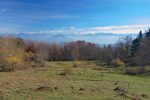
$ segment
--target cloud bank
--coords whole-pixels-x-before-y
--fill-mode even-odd
[[[149,28],[150,28],[150,25],[123,25],[121,26],[101,26],[97,27],[85,28],[77,28],[75,27],[63,28],[51,30],[47,30],[36,32],[28,32],[26,33],[35,34],[99,34],[104,33],[108,34],[106,33],[119,34],[138,34],[140,30],[144,32],[146,30]]]

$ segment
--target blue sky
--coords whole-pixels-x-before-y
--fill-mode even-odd
[[[150,7],[150,0],[0,0],[0,33],[22,33],[20,32],[36,33],[86,33],[84,34],[90,33],[94,34],[95,33],[136,33],[140,30],[144,30],[150,27],[150,15],[149,11]]]

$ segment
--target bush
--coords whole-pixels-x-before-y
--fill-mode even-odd
[[[124,73],[132,75],[136,75],[140,73],[140,72],[139,68],[133,67],[134,68],[130,67],[127,67],[125,71],[127,71]]]
[[[72,68],[68,66],[64,67],[62,74],[61,72],[60,75],[65,75],[63,76],[70,75],[72,74]]]
[[[80,62],[76,60],[75,62],[74,60],[73,67],[79,67],[81,63]]]
[[[14,38],[3,38],[1,39],[0,40],[0,48],[1,46],[0,51],[0,71],[7,72],[13,71],[17,69],[17,70],[21,70],[26,68],[30,66],[31,60],[32,58],[33,60],[34,54],[30,52],[25,52],[24,44],[22,42],[18,42],[22,40],[18,40]]]
[[[150,72],[149,68],[144,66],[143,67],[137,66],[133,66],[135,67],[127,67],[125,71],[126,71],[126,74],[137,75],[138,74],[142,74],[149,73]]]
[[[111,61],[111,65],[117,67],[121,66],[125,66],[125,63],[118,58],[116,59],[115,59]]]
[[[57,90],[58,88],[59,87],[55,86],[55,84],[54,80],[51,80],[44,78],[41,80],[40,78],[39,83],[38,87],[35,89],[35,91],[40,92],[52,92],[53,90]]]

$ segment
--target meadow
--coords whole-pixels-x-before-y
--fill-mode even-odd
[[[124,68],[123,67],[113,68],[102,63],[94,61],[82,61],[78,62],[72,61],[58,61],[54,62],[48,62],[46,63],[46,67],[30,68],[26,70],[21,71],[7,72],[0,72],[0,100],[150,100],[150,78],[149,74],[141,75],[129,75],[124,73]]]

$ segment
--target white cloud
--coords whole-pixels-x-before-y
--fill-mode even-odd
[[[144,31],[150,27],[150,25],[126,25],[122,26],[110,26],[100,27],[96,27],[88,29],[88,31],[84,31],[83,34],[88,34],[88,33],[92,34],[99,33],[107,33],[122,34],[135,34],[139,32],[140,30]]]
[[[31,34],[35,33],[44,34],[94,34],[98,33],[96,34],[100,33],[98,34],[103,33],[104,33],[108,34],[106,33],[121,34],[138,34],[140,30],[144,31],[148,29],[150,26],[150,25],[125,25],[121,26],[105,26],[101,27],[103,26],[98,27],[84,28],[77,28],[70,26],[72,27],[66,28],[56,29],[52,30],[48,30],[37,32],[28,32],[26,33],[31,33]]]

